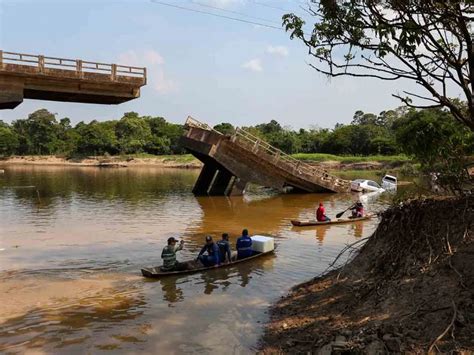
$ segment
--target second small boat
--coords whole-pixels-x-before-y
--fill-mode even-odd
[[[359,221],[366,220],[372,218],[376,216],[375,214],[367,214],[366,216],[358,218],[345,218],[333,219],[335,220],[321,222],[316,220],[291,220],[292,225],[295,226],[310,226],[327,225],[338,224],[349,223],[353,223]]]

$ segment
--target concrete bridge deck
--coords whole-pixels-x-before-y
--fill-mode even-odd
[[[140,88],[146,84],[146,68],[135,67],[78,60],[9,52],[0,50],[0,109],[12,109],[19,105],[24,98],[56,101],[107,104],[118,104],[140,97]]]
[[[243,193],[248,183],[252,183],[284,191],[290,188],[294,192],[350,192],[350,181],[345,180],[329,174],[325,170],[319,169],[294,158],[254,136],[244,130],[237,128],[233,135],[225,135],[188,116],[185,126],[186,132],[181,138],[181,142],[186,149],[205,164],[193,189],[194,195],[238,195]]]

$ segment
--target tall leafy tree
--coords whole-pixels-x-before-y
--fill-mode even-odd
[[[150,127],[147,121],[139,117],[137,113],[133,112],[129,112],[124,115],[121,120],[116,123],[116,131],[119,147],[122,153],[134,153],[143,152],[145,148],[151,139],[152,136]]]
[[[115,134],[115,128],[116,122],[112,121],[104,122],[93,121],[88,124],[78,124],[79,127],[76,127],[77,133],[79,134],[79,138],[77,144],[76,152],[82,154],[104,155],[105,153],[110,154],[115,154],[119,152],[116,135]]]
[[[474,153],[474,134],[464,126],[449,118],[450,113],[439,109],[432,109],[428,110],[411,110],[405,116],[398,120],[394,126],[397,141],[399,145],[406,154],[412,156],[421,163],[423,169],[427,172],[435,172],[440,173],[441,183],[459,190],[461,189],[463,184],[468,178],[468,174],[466,168],[467,155]]]
[[[30,114],[26,120],[18,120],[13,122],[13,126],[19,136],[20,149],[22,153],[31,154],[52,154],[57,152],[58,138],[58,123],[54,114],[45,109],[40,109]]]
[[[224,134],[233,134],[235,130],[235,127],[230,123],[221,123],[215,126],[212,128]]]
[[[256,128],[262,132],[264,134],[270,134],[274,133],[281,132],[283,129],[279,123],[275,120],[271,120],[269,123],[265,123],[257,125]]]
[[[9,125],[0,120],[0,155],[10,155],[15,153],[19,145],[18,135],[16,133]]]
[[[283,16],[283,23],[287,31],[291,32],[291,38],[299,38],[309,48],[309,54],[315,58],[315,62],[310,65],[318,71],[331,77],[344,76],[377,78],[383,80],[405,79],[416,83],[424,92],[408,92],[393,94],[409,106],[418,107],[447,107],[451,112],[453,117],[474,130],[474,26],[474,4],[473,0],[457,1],[425,0],[421,1],[378,0],[311,0],[308,12],[317,19],[309,32],[304,29],[305,21],[298,15],[291,13]],[[457,97],[459,92],[467,104],[464,110],[453,97]]]

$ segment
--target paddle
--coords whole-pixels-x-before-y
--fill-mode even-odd
[[[336,218],[340,218],[344,213],[350,209],[351,209],[356,205],[354,204],[350,206],[350,207],[343,211],[337,214],[336,213]]]

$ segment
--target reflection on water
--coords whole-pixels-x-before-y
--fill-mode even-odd
[[[290,220],[312,218],[319,202],[324,202],[328,214],[332,216],[348,207],[357,196],[342,194],[277,195],[264,189],[254,188],[248,196],[227,198],[223,197],[196,198],[190,192],[199,172],[195,170],[162,170],[154,168],[110,169],[58,167],[7,167],[0,180],[0,351],[18,352],[33,351],[52,353],[74,353],[110,351],[127,353],[140,351],[166,353],[197,352],[248,352],[255,345],[267,316],[265,312],[269,304],[288,291],[290,287],[321,273],[345,245],[370,234],[377,224],[377,218],[352,224],[304,228],[291,227]],[[252,234],[275,235],[277,248],[275,254],[224,269],[157,280],[143,279],[139,273],[140,267],[160,264],[161,250],[170,236],[185,240],[185,249],[178,254],[180,261],[195,258],[204,241],[205,233],[219,238],[222,232],[228,232],[233,247],[242,228],[248,228]],[[387,203],[377,198],[366,203],[368,212],[382,210]],[[36,188],[17,188],[30,185]]]

